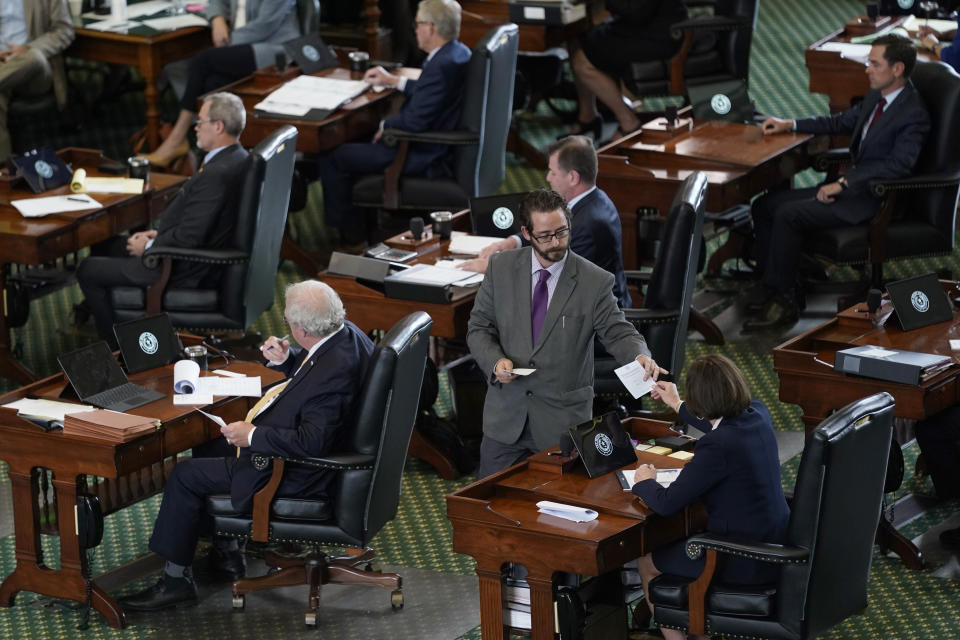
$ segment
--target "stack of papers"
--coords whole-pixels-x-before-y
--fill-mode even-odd
[[[237,396],[258,397],[262,396],[261,380],[259,376],[250,377],[241,375],[223,376],[209,376],[201,377],[199,365],[191,360],[181,360],[174,364],[174,405],[199,405],[212,404],[214,396]]]
[[[594,510],[550,501],[541,501],[536,503],[539,512],[575,522],[590,522],[598,518],[598,512]]]
[[[161,422],[155,419],[103,409],[78,413],[70,413],[65,416],[63,427],[63,433],[73,435],[79,435],[118,442],[126,442],[147,433],[151,433],[160,427]]]
[[[369,86],[366,82],[331,78],[302,75],[286,83],[269,95],[267,99],[255,105],[256,110],[291,116],[306,116],[311,110],[332,111],[367,90]]]
[[[23,217],[41,217],[49,214],[102,208],[101,204],[89,196],[80,194],[68,196],[51,196],[10,201]]]
[[[391,278],[394,280],[441,286],[451,285],[462,286],[468,286],[481,283],[484,274],[423,264],[418,264],[392,275]]]
[[[485,236],[467,235],[452,235],[448,249],[451,254],[476,256],[486,247],[501,240],[501,238]]]
[[[63,421],[65,413],[77,413],[94,410],[95,407],[88,405],[43,399],[38,399],[22,398],[22,399],[3,405],[4,408],[16,409],[19,415],[45,419],[49,421]]]
[[[854,44],[842,42],[829,42],[821,46],[819,50],[839,53],[841,57],[865,64],[866,64],[869,54],[871,48],[871,44]]]

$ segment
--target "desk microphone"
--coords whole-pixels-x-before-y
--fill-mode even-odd
[[[410,229],[412,240],[418,241],[422,238],[425,226],[424,221],[422,217],[417,216],[410,219]]]
[[[275,58],[275,66],[279,72],[284,72],[287,65],[287,61],[286,56],[284,52],[281,51],[276,53]]]
[[[571,454],[574,447],[573,439],[569,433],[565,433],[561,435],[558,445],[561,451],[560,452],[561,457],[569,457]]]

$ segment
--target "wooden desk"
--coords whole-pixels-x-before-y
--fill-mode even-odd
[[[625,269],[638,269],[644,256],[636,254],[637,208],[656,208],[661,217],[666,216],[673,198],[682,182],[694,171],[703,171],[708,179],[706,210],[719,212],[737,204],[746,203],[754,195],[790,180],[794,174],[810,166],[811,157],[827,149],[827,137],[795,133],[763,136],[758,126],[731,122],[707,120],[695,122],[691,130],[679,133],[665,141],[643,129],[598,150],[598,185],[608,194],[620,212],[623,235],[623,260]],[[719,269],[723,255],[711,260],[711,268]]]
[[[197,26],[163,32],[159,32],[145,26],[139,26],[124,32],[105,32],[83,28],[76,28],[76,37],[66,53],[71,56],[100,62],[135,66],[145,79],[146,122],[147,140],[151,150],[156,149],[159,144],[160,113],[158,107],[157,81],[164,66],[171,62],[189,57],[212,46],[209,28]]]
[[[822,93],[828,96],[830,113],[837,113],[850,107],[854,99],[861,98],[870,90],[863,63],[843,57],[839,52],[824,50],[824,44],[840,42],[849,42],[851,35],[863,35],[875,31],[860,25],[854,34],[849,33],[846,26],[834,31],[807,47],[804,55],[809,74],[809,91],[816,93]],[[892,17],[883,27],[901,25],[909,16]],[[929,55],[922,51],[918,53],[918,61],[930,61]]]
[[[188,406],[173,406],[171,397],[167,397],[129,411],[134,414],[163,420],[163,426],[157,431],[122,444],[78,436],[66,435],[59,431],[46,432],[16,415],[14,410],[0,408],[0,456],[9,464],[15,527],[17,567],[0,586],[0,606],[12,606],[17,592],[24,590],[81,602],[85,601],[89,568],[85,555],[78,545],[74,512],[78,490],[98,494],[106,514],[162,491],[171,456],[220,436],[219,428]],[[65,377],[60,374],[0,396],[0,405],[24,397],[57,398],[66,385]],[[60,535],[60,570],[51,569],[44,564],[40,539],[42,514],[57,522],[53,533]],[[125,627],[125,614],[116,601],[93,582],[90,603],[115,628]],[[228,422],[242,419],[257,398],[221,398],[209,407]],[[131,381],[168,394],[172,391],[173,366],[131,375]],[[255,363],[231,361],[230,370],[260,377],[265,387],[283,379],[282,374]],[[44,469],[52,472],[56,500],[51,505],[39,488]],[[99,480],[92,487],[88,485],[86,475],[98,476]]]
[[[66,195],[70,189],[67,185],[36,195],[21,181],[11,181],[8,177],[0,176],[0,291],[5,291],[6,279],[10,264],[39,265],[53,262],[62,257],[136,227],[145,226],[158,218],[167,202],[175,193],[183,177],[151,172],[148,187],[142,194],[94,194],[95,199],[105,206],[101,209],[55,214],[40,218],[23,218],[9,202],[13,200],[54,195]],[[0,315],[0,376],[13,379],[25,384],[36,379],[33,373],[12,357],[11,350],[11,337],[3,311]],[[89,175],[103,175],[96,168],[104,159],[98,151],[83,149],[69,148],[58,153],[64,160],[75,167],[86,167]]]
[[[463,11],[459,40],[471,49],[486,33],[496,26],[513,22],[510,18],[510,0],[464,0],[460,3]],[[569,40],[589,28],[591,23],[589,6],[587,16],[574,22],[560,26],[551,26],[532,24],[519,24],[519,50],[541,52],[554,47],[566,47]]]
[[[832,319],[774,348],[774,368],[780,379],[780,401],[800,405],[807,435],[832,412],[854,401],[884,390],[895,398],[894,416],[919,420],[935,414],[960,402],[960,367],[954,366],[920,385],[909,385],[846,374],[832,369],[836,351],[860,345],[869,345],[952,356],[955,364],[960,363],[956,354],[950,350],[949,339],[960,339],[960,316],[955,312],[953,322],[945,322],[904,333],[894,326],[875,327],[861,304],[839,313]],[[881,518],[878,540],[898,554],[910,569],[920,569],[923,561],[917,548],[890,525],[886,518]],[[943,282],[945,290],[952,290],[954,284]]]
[[[623,491],[612,473],[590,480],[581,466],[572,466],[569,460],[542,451],[514,467],[474,483],[446,497],[447,515],[453,527],[453,550],[476,558],[479,581],[482,639],[487,640],[507,638],[503,628],[501,589],[501,570],[504,563],[515,562],[526,566],[531,594],[532,640],[550,640],[554,639],[553,573],[562,571],[594,576],[619,569],[623,564],[660,546],[687,537],[702,528],[707,518],[700,508],[687,509],[670,517],[656,516],[631,493]],[[549,500],[595,509],[600,513],[598,519],[588,523],[575,523],[538,513],[535,502]],[[628,428],[636,435],[658,436],[671,433],[666,423],[632,419]],[[671,458],[638,452],[638,459],[662,468],[679,467],[684,463]]]

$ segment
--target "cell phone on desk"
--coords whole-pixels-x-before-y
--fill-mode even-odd
[[[417,252],[394,248],[390,247],[383,243],[380,243],[366,249],[365,254],[370,257],[391,262],[397,262],[402,263],[410,260],[418,256]]]

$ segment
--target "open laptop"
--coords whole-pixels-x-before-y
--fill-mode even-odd
[[[941,322],[953,320],[952,306],[942,288],[935,273],[929,273],[886,284],[886,288],[894,308],[892,317],[902,330],[908,331]]]
[[[21,155],[12,156],[11,161],[28,184],[34,193],[40,193],[69,183],[72,177],[72,172],[68,167],[51,148],[43,148],[29,151]]]
[[[76,350],[58,356],[59,363],[78,396],[82,401],[99,407],[116,411],[123,411],[134,408],[164,397],[166,394],[129,382],[105,341],[100,341]]]
[[[475,235],[505,238],[515,234],[520,234],[520,225],[518,217],[519,204],[528,192],[515,193],[470,198],[469,204],[473,231]]]
[[[127,373],[134,373],[169,364],[179,359],[183,348],[166,313],[162,313],[119,323],[114,325],[114,331]]]
[[[577,449],[586,469],[588,477],[594,478],[637,462],[637,456],[629,435],[622,425],[616,412],[610,412],[570,428],[569,432],[574,445]]]

